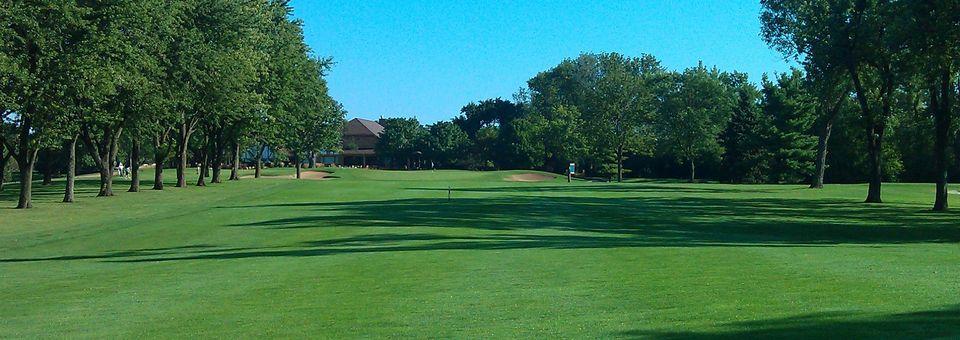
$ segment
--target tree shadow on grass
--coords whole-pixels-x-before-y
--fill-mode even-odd
[[[65,180],[58,177],[55,181],[47,185],[42,185],[40,181],[33,182],[32,190],[32,199],[34,203],[61,203],[64,196],[65,185]],[[99,177],[93,177],[85,176],[83,177],[78,177],[75,182],[74,194],[77,200],[81,200],[89,198],[94,198],[99,192]],[[19,196],[19,184],[8,184],[0,194],[0,208],[11,208],[16,206]],[[113,191],[116,193],[127,191],[131,182],[128,178],[116,177],[113,183]],[[154,183],[151,172],[149,180],[141,179],[140,186],[141,190],[150,190]]]
[[[271,257],[304,257],[342,254],[408,251],[534,249],[584,249],[662,247],[812,247],[846,244],[869,246],[920,243],[960,243],[960,229],[954,223],[958,214],[929,213],[913,205],[896,205],[868,206],[857,202],[831,199],[675,197],[671,198],[631,197],[621,198],[520,196],[502,197],[441,199],[419,198],[373,201],[270,204],[242,207],[268,216],[291,216],[230,225],[231,228],[257,228],[273,232],[318,228],[348,228],[362,235],[338,239],[326,239],[275,247],[183,249],[168,253],[128,252],[33,259],[7,259],[2,262],[22,262],[34,260],[71,260],[98,259],[114,262],[134,262]]]
[[[833,338],[865,339],[880,338],[913,339],[952,338],[960,338],[960,306],[952,306],[940,309],[928,311],[882,315],[870,315],[842,312],[809,314],[786,318],[734,323],[722,325],[719,330],[710,332],[634,330],[613,334],[614,337],[623,338],[665,339],[746,339],[766,338],[777,339],[789,338],[808,339]]]
[[[296,216],[238,224],[234,226],[279,229],[346,227],[409,227],[470,228],[485,231],[506,231],[517,232],[541,230],[600,233],[614,236],[673,242],[679,246],[692,243],[821,244],[853,243],[858,244],[949,243],[960,242],[960,230],[954,223],[958,214],[929,213],[910,206],[898,205],[868,206],[850,201],[776,198],[708,198],[700,197],[662,198],[528,197],[518,196],[491,198],[421,199],[326,203],[299,203],[266,205],[259,208],[296,207]]]
[[[123,258],[104,258],[109,262],[129,263],[182,261],[187,260],[218,260],[260,258],[305,257],[326,256],[344,254],[424,251],[461,250],[502,250],[525,249],[589,249],[647,247],[688,247],[711,246],[734,247],[755,247],[759,245],[726,243],[710,244],[681,244],[605,236],[545,235],[515,234],[499,234],[480,236],[449,236],[434,234],[377,234],[361,237],[305,242],[297,246],[249,249],[238,251],[233,249],[221,250],[214,249],[202,252],[178,254],[174,256],[146,257],[133,259]],[[799,247],[796,245],[763,245],[763,247]]]
[[[233,249],[216,248],[198,252],[103,258],[111,262],[151,262],[188,260],[326,256],[339,254],[411,251],[537,249],[585,249],[663,247],[819,247],[843,244],[870,246],[917,243],[960,243],[960,230],[953,223],[956,215],[923,213],[910,206],[888,206],[866,207],[862,204],[837,200],[676,198],[672,199],[635,198],[595,198],[507,197],[458,199],[452,200],[418,199],[333,203],[297,203],[268,205],[250,209],[296,208],[287,214],[297,216],[233,225],[242,228],[261,228],[279,232],[296,229],[346,227],[362,232],[367,227],[378,232],[344,238],[315,240],[281,247]],[[437,231],[424,233],[423,227]],[[397,231],[381,233],[384,228]],[[264,212],[275,216],[276,211]]]
[[[783,191],[783,188],[771,189],[751,187],[746,185],[738,186],[734,189],[722,187],[715,185],[685,185],[673,183],[611,183],[607,184],[550,185],[519,185],[490,187],[456,188],[449,189],[453,192],[507,193],[631,193],[662,193],[666,192],[675,193],[706,194],[729,194],[733,192],[744,193],[774,193]],[[413,187],[404,189],[419,191],[439,191],[446,192],[449,188]],[[805,188],[797,185],[797,189]]]
[[[219,252],[230,252],[268,249],[266,248],[231,248],[221,247],[205,244],[194,245],[154,248],[150,248],[113,251],[99,254],[83,255],[75,255],[44,257],[30,258],[8,258],[0,259],[0,263],[13,263],[32,262],[55,261],[92,260],[103,260],[127,258],[141,257],[181,255],[190,254],[195,255]]]
[[[51,202],[61,202],[64,196],[65,182],[59,180],[47,185],[43,185],[38,181],[33,184],[32,198],[34,202],[38,203]],[[4,190],[0,192],[0,208],[11,208],[16,206],[19,196],[19,184],[6,184]],[[91,196],[95,196],[99,190],[99,180],[77,179],[75,183],[74,193],[76,197]]]

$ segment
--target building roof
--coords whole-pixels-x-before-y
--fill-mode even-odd
[[[374,121],[359,118],[355,118],[347,123],[344,129],[344,135],[368,135],[379,136],[383,131],[385,127]]]

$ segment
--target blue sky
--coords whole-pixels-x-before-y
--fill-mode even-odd
[[[766,46],[759,36],[759,2],[750,0],[522,1],[382,1],[294,0],[295,16],[304,21],[306,41],[318,56],[332,56],[337,63],[328,78],[331,94],[345,106],[349,116],[374,119],[383,116],[418,117],[423,124],[453,118],[466,103],[494,97],[509,98],[534,75],[582,52],[617,52],[633,56],[648,53],[660,59],[666,67],[678,70],[696,65],[699,60],[710,66],[750,73],[751,81],[758,82],[763,73],[784,72],[790,65],[776,52]]]

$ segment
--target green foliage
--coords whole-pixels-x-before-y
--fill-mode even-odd
[[[659,117],[658,126],[661,147],[675,155],[678,159],[691,167],[690,179],[695,179],[695,163],[702,157],[710,155],[719,156],[724,149],[718,142],[718,138],[729,120],[735,101],[732,90],[723,82],[720,71],[700,66],[686,70],[674,79],[675,84],[666,96],[664,107]]]
[[[0,116],[3,150],[14,150],[22,165],[42,148],[60,148],[63,141],[79,134],[85,142],[81,159],[92,158],[100,168],[103,183],[110,183],[115,154],[124,154],[118,142],[149,140],[158,162],[166,159],[175,138],[180,147],[179,158],[186,160],[192,138],[205,142],[194,144],[195,159],[211,159],[215,167],[220,164],[227,149],[250,142],[302,152],[337,149],[344,109],[330,97],[323,76],[331,64],[330,59],[314,59],[303,41],[301,23],[291,18],[292,10],[287,1],[246,1],[224,0],[181,1],[146,0],[142,1],[78,2],[74,1],[4,2],[0,5]],[[120,137],[126,131],[132,138]]]
[[[427,145],[428,131],[414,118],[389,118],[379,121],[384,129],[375,147],[378,156],[384,158],[389,167],[404,168],[411,168],[416,160],[423,154],[424,146]]]
[[[770,157],[766,142],[769,137],[771,124],[768,116],[764,115],[761,109],[761,94],[757,87],[747,81],[747,75],[740,73],[732,73],[723,78],[736,93],[736,103],[733,107],[730,120],[720,137],[724,152],[722,156],[722,164],[723,168],[722,177],[725,181],[744,183],[761,183],[766,181]]]
[[[593,76],[582,85],[586,90],[587,101],[580,104],[583,115],[584,128],[591,137],[588,142],[594,156],[593,164],[601,174],[620,175],[619,171],[626,154],[640,154],[652,152],[653,125],[658,109],[657,95],[663,92],[668,82],[667,74],[654,57],[647,55],[637,58],[631,58],[615,53],[604,54],[581,56],[582,61],[590,61]]]
[[[803,73],[795,68],[791,73],[777,75],[776,84],[764,78],[762,86],[763,101],[762,110],[769,120],[770,134],[765,144],[770,151],[771,163],[767,171],[768,181],[775,183],[795,183],[808,180],[813,173],[818,138],[813,133],[813,125],[817,117],[817,102],[815,97],[809,93],[809,86],[805,83]]]
[[[427,127],[429,132],[424,153],[427,158],[434,162],[434,167],[443,167],[447,168],[452,167],[465,166],[468,161],[468,154],[470,146],[470,140],[468,135],[455,123],[445,121],[441,121]]]
[[[499,98],[495,98],[469,104],[463,107],[459,116],[454,118],[452,122],[461,128],[474,143],[472,152],[476,160],[482,163],[493,163],[488,167],[505,168],[516,168],[523,164],[523,160],[527,156],[520,153],[515,142],[519,137],[515,121],[525,114],[523,105]],[[486,136],[481,136],[481,131],[486,130]]]
[[[523,154],[528,155],[531,164],[540,164],[546,169],[559,172],[566,166],[565,161],[580,162],[586,151],[585,146],[585,137],[581,129],[582,123],[580,114],[576,107],[558,104],[549,108],[537,108],[524,118],[517,121],[517,127],[520,132],[518,144]]]

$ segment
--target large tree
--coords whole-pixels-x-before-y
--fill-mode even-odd
[[[568,162],[581,162],[581,169],[590,168],[589,164],[582,164],[592,157],[587,157],[588,134],[585,130],[584,111],[588,109],[588,90],[592,85],[590,80],[595,78],[592,70],[595,63],[588,55],[582,55],[576,59],[566,59],[556,66],[538,74],[527,82],[530,92],[529,108],[530,114],[518,124],[522,129],[520,144],[526,151],[542,153],[542,168],[547,171],[560,172],[565,171]]]
[[[421,147],[425,145],[425,141],[428,135],[427,130],[414,118],[387,118],[380,121],[384,129],[375,147],[376,152],[379,156],[384,158],[390,166],[397,168],[404,168],[409,169],[414,166],[413,162],[417,159],[418,152],[422,152]]]
[[[810,189],[823,189],[825,177],[830,138],[837,120],[840,115],[848,111],[851,102],[849,81],[845,73],[834,67],[816,67],[808,65],[806,69],[808,90],[817,100],[817,119],[816,126],[818,138],[814,173],[811,180]]]
[[[85,22],[83,9],[70,2],[64,3],[53,1],[38,1],[34,2],[3,2],[0,6],[0,16],[5,30],[0,37],[0,78],[4,83],[4,96],[11,107],[0,108],[0,120],[15,132],[11,136],[2,140],[6,148],[18,162],[20,177],[20,193],[17,208],[32,208],[32,175],[39,150],[58,143],[57,122],[62,122],[56,116],[63,113],[60,106],[67,102],[63,90],[64,83],[49,80],[58,78],[58,74],[69,67],[71,53],[83,37]]]
[[[917,82],[926,88],[928,110],[934,121],[934,161],[936,188],[934,210],[941,211],[948,209],[948,190],[949,146],[956,133],[953,120],[960,84],[956,83],[960,72],[960,2],[952,1],[933,0],[906,2],[898,5],[897,12],[901,14],[895,22],[899,36],[897,40],[907,42],[908,52],[907,59],[918,72]]]
[[[252,89],[259,77],[260,67],[263,63],[263,55],[257,45],[261,40],[260,21],[264,12],[263,4],[256,2],[241,2],[226,0],[204,0],[186,6],[182,11],[181,26],[175,31],[180,40],[169,49],[168,58],[173,61],[168,72],[172,72],[167,86],[175,86],[179,91],[173,95],[178,100],[174,108],[178,117],[178,127],[176,132],[177,152],[177,187],[186,186],[185,174],[191,138],[198,128],[216,126],[220,118],[215,115],[228,115],[240,109],[240,105],[247,102],[243,100]],[[205,146],[198,150],[207,150]],[[211,131],[206,131],[208,138]]]
[[[775,80],[763,79],[762,85],[763,101],[762,108],[764,113],[769,119],[771,132],[766,141],[771,157],[767,175],[771,183],[796,183],[810,178],[813,173],[817,139],[813,134],[813,124],[816,119],[818,106],[816,98],[808,91],[808,85],[801,70],[795,69],[791,72],[777,75]]]
[[[736,100],[729,122],[722,133],[720,138],[724,151],[721,162],[724,180],[732,182],[745,183],[756,183],[765,181],[769,162],[769,153],[765,143],[769,137],[771,124],[768,117],[762,114],[760,103],[761,99],[761,93],[755,85],[749,82],[746,73],[730,73],[723,80],[735,91]]]
[[[463,162],[469,149],[470,143],[469,137],[458,125],[448,121],[441,121],[428,126],[429,134],[426,145],[425,156],[431,161],[431,168],[438,167],[453,167]]]
[[[713,69],[709,69],[701,65],[688,69],[675,78],[675,82],[665,100],[664,106],[660,113],[658,124],[658,135],[662,146],[689,167],[689,178],[691,182],[696,180],[696,164],[703,156],[722,154],[722,146],[718,142],[719,136],[728,121],[735,101],[734,92],[723,82],[720,71]]]
[[[761,14],[764,39],[771,45],[788,55],[807,60],[806,64],[824,66],[842,69],[847,73],[864,121],[870,172],[868,193],[866,203],[881,203],[881,187],[883,176],[882,154],[884,137],[893,106],[893,99],[900,80],[900,60],[903,45],[897,35],[893,34],[891,24],[898,13],[892,2],[881,0],[831,1],[827,0],[761,0],[764,10]]]
[[[515,123],[517,119],[522,117],[524,113],[522,106],[509,100],[504,100],[500,98],[496,98],[468,104],[461,109],[461,114],[452,120],[474,143],[472,153],[478,163],[492,163],[495,168],[515,168],[523,157],[518,154],[515,142],[518,138]],[[485,134],[488,138],[477,138]]]
[[[321,151],[334,149],[339,140],[343,125],[344,113],[340,105],[329,97],[325,80],[323,78],[325,70],[330,66],[330,61],[326,59],[305,58],[297,85],[298,92],[296,104],[288,108],[285,115],[280,118],[281,124],[284,128],[281,139],[282,145],[290,154],[296,169],[296,178],[300,178],[302,165],[307,155]]]
[[[617,182],[623,180],[623,161],[628,153],[643,153],[651,151],[653,125],[659,105],[657,94],[664,88],[667,82],[666,72],[652,55],[631,58],[615,53],[606,53],[592,56],[595,61],[595,79],[589,80],[593,85],[587,93],[588,102],[584,110],[586,127],[592,137],[590,143],[596,154],[612,154]]]

